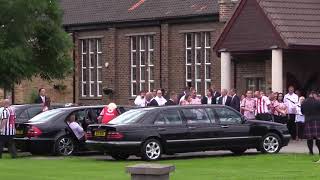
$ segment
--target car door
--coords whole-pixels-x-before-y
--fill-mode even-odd
[[[219,138],[221,143],[221,146],[226,147],[234,147],[251,146],[255,141],[258,137],[250,136],[250,125],[246,123],[245,124],[242,118],[241,114],[230,108],[226,107],[215,107],[214,110],[216,114],[219,121],[219,125],[221,130],[221,133]]]
[[[167,150],[176,152],[179,151],[183,151],[187,147],[188,141],[186,141],[187,137],[187,128],[185,123],[182,118],[180,113],[179,110],[175,109],[171,109],[167,110],[163,110],[156,119],[154,123],[156,130],[165,144]]]
[[[190,144],[188,148],[190,151],[193,150],[204,150],[215,146],[214,138],[218,138],[219,128],[218,128],[212,123],[211,119],[205,109],[206,108],[201,108],[197,107],[195,108],[185,108],[181,109],[184,118],[187,124],[188,132],[188,140]]]

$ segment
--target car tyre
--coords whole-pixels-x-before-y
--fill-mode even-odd
[[[154,139],[150,139],[146,141],[143,144],[141,149],[142,159],[148,161],[155,161],[160,159],[162,155],[162,146],[160,142],[158,140]]]
[[[75,141],[69,136],[63,136],[59,138],[58,138],[55,143],[54,146],[54,151],[55,155],[62,156],[70,156],[74,153],[76,148]]]
[[[233,154],[238,155],[242,155],[244,153],[246,153],[244,152],[248,149],[244,148],[238,148],[236,149],[232,149],[230,150]]]
[[[110,156],[115,160],[127,160],[128,159],[130,155],[124,154],[111,154]]]
[[[270,154],[274,154],[279,152],[282,146],[281,143],[281,139],[277,134],[273,133],[267,133],[261,140],[259,149],[260,149],[262,153]]]

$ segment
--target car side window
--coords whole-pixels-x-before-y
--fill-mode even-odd
[[[27,119],[28,119],[28,114],[27,110],[23,110],[25,111],[22,111],[20,115],[18,115],[20,116],[16,118]]]
[[[187,122],[187,124],[209,124],[211,123],[205,110],[206,109],[196,108],[193,109],[189,108],[191,109],[182,109],[183,114]]]
[[[178,111],[176,110],[165,110],[167,111],[163,111],[157,120],[156,120],[154,124],[157,125],[179,125],[183,124],[182,120]]]
[[[41,113],[42,112],[42,108],[40,106],[38,107],[32,107],[27,110],[30,118],[32,118]]]
[[[222,108],[215,108],[215,111],[219,118],[221,124],[240,124],[241,122],[241,116],[239,115],[234,111],[227,108],[226,108],[220,107]]]
[[[208,115],[211,120],[212,123],[217,123],[215,114],[213,109],[209,108],[206,108],[206,111]]]

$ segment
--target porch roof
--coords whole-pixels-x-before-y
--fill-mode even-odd
[[[232,51],[266,50],[272,46],[277,46],[286,49],[302,48],[303,49],[320,49],[320,0],[241,0],[238,5],[233,15],[226,25],[222,33],[214,47],[215,52],[221,49],[226,49]]]

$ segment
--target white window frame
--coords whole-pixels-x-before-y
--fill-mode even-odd
[[[192,70],[192,63],[189,63],[188,60],[188,51],[191,51],[192,54],[192,43],[191,45],[189,48],[188,45],[188,35],[191,35],[190,37],[191,39],[191,43],[192,41],[192,33],[186,33],[185,36],[185,56],[186,60],[185,58],[186,72],[186,86],[188,86],[188,82],[189,83],[191,82],[192,84],[192,78],[190,79],[188,79],[188,67],[191,67],[191,72]]]
[[[153,61],[154,59],[154,44],[152,47],[151,45],[154,41],[153,36],[147,36],[148,38],[148,91],[151,92],[151,84],[154,84],[154,79],[151,79],[151,69],[153,68],[153,73],[155,73],[154,71],[155,71],[154,67],[154,63],[155,62],[151,63],[151,53],[153,53]],[[152,42],[151,41],[152,38]]]
[[[87,74],[87,67],[84,67],[84,56],[87,56],[87,51],[84,51],[84,45],[86,42],[85,40],[81,40],[81,61],[82,65],[81,74],[82,78],[81,79],[81,93],[82,97],[86,97],[87,96],[87,92],[85,96],[84,92],[86,92],[85,86],[87,83],[88,82],[84,81],[84,77],[86,74],[85,75],[84,70]],[[88,48],[87,46],[86,50]],[[87,65],[89,64],[87,63],[86,63]]]
[[[204,68],[205,70],[204,74],[205,80],[205,90],[211,87],[206,86],[208,85],[206,84],[211,83],[211,74],[209,74],[209,78],[207,78],[207,68],[209,65],[210,69],[211,70],[212,70],[211,65],[211,61],[210,57],[212,56],[209,56],[209,61],[207,58],[207,52],[208,50],[210,54],[211,47],[211,43],[210,40],[211,36],[210,32],[206,32],[204,33],[205,35],[205,42],[204,40],[205,47],[204,56],[205,60],[205,64]],[[207,41],[209,37],[209,44],[207,47]]]
[[[96,72],[97,78],[96,76],[97,80],[97,97],[102,97],[102,89],[100,89],[100,85],[102,85],[102,68],[102,64],[101,62],[99,66],[99,61],[102,61],[102,59],[99,59],[99,56],[100,54],[102,58],[102,53],[101,49],[102,50],[102,47],[101,39],[96,39],[96,68],[97,66]],[[99,78],[99,76],[99,71],[101,71],[101,73]],[[100,43],[100,50],[99,51],[99,46],[99,42]],[[100,82],[99,80],[100,79]]]
[[[141,54],[144,53],[145,55],[145,59],[146,57],[146,49],[147,44],[146,43],[144,49],[142,49],[142,39],[146,40],[145,38],[148,36],[139,36],[139,90],[140,92],[143,88],[143,85],[145,85],[146,79],[145,73],[144,75],[144,79],[143,81],[141,77],[142,73],[141,73],[142,68],[144,68],[144,72],[146,72],[146,58],[144,64],[145,65],[142,65],[141,56],[142,58]]]
[[[199,81],[200,83],[202,82],[201,78],[201,74],[199,72],[200,77],[197,77],[198,71],[197,73],[198,66],[200,71],[201,71],[201,61],[199,62],[197,62],[198,56],[199,54],[201,57],[201,48],[202,50],[201,41],[200,39],[200,45],[197,44],[198,38],[202,39],[201,38],[201,34],[200,33],[196,33],[194,34],[195,40],[194,39],[195,47],[194,61],[195,69],[195,89],[197,93],[199,92],[199,88],[201,89],[201,87],[199,87],[198,86]]]
[[[92,43],[91,45],[92,40],[94,42],[96,41],[92,39],[87,40],[89,41],[89,95],[90,97],[94,97],[94,95],[92,89],[92,85],[93,87],[95,83],[93,78],[91,74],[92,71],[94,71],[94,67],[95,68],[93,64],[91,64],[91,57],[92,53],[94,56],[94,53],[96,52],[92,51],[91,50]]]
[[[136,84],[137,87],[137,84],[136,77],[133,77],[133,70],[135,67],[137,73],[137,66],[136,62],[134,66],[133,60],[134,61],[136,61],[136,59],[133,59],[133,54],[136,53],[137,53],[137,49],[133,49],[133,38],[135,38],[137,42],[138,37],[133,36],[131,37],[130,38],[131,47],[130,52],[131,50],[130,54],[131,70],[131,76],[130,74],[131,80],[131,96],[134,97],[138,95],[136,94],[134,94],[134,90],[133,89],[134,85],[132,84]]]

